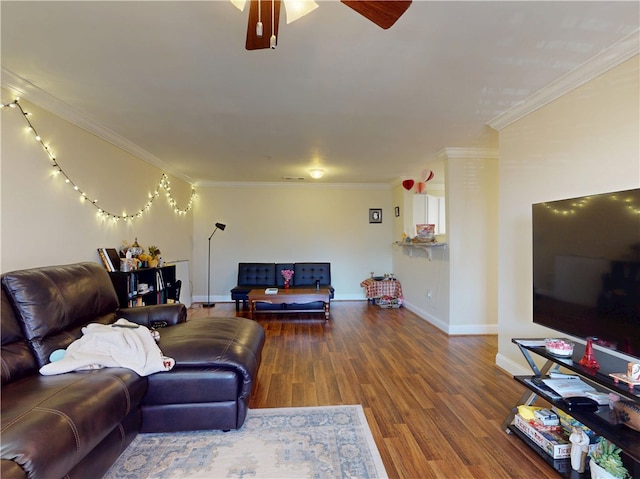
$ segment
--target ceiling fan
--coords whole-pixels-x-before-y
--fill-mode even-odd
[[[246,50],[253,50],[275,48],[277,44],[281,0],[254,0],[250,0],[250,6],[246,42]],[[388,1],[382,0],[341,0],[341,2],[377,25],[384,29],[390,28],[404,13],[413,1],[393,0]],[[317,8],[318,4],[312,0],[282,0],[284,2],[287,16],[287,24],[303,16]],[[243,11],[247,0],[230,0],[236,7]]]

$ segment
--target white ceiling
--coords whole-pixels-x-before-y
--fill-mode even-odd
[[[248,11],[240,12],[227,1],[140,1],[12,2],[0,1],[3,81],[5,87],[19,86],[29,101],[29,92],[43,92],[116,136],[140,148],[145,157],[193,183],[281,181],[284,176],[309,178],[307,169],[316,164],[327,170],[322,183],[388,183],[399,177],[418,178],[425,167],[437,171],[434,182],[441,178],[436,154],[444,148],[497,148],[497,132],[486,123],[639,29],[639,2],[414,1],[403,17],[389,30],[381,29],[338,1],[321,1],[319,9],[287,26],[282,11],[278,47],[274,50],[245,51],[244,45]]]

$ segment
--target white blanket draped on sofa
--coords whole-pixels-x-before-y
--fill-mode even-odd
[[[140,326],[120,318],[114,325],[107,325],[92,323],[82,329],[83,336],[70,344],[65,353],[63,358],[45,365],[40,370],[41,375],[55,375],[78,370],[108,367],[122,367],[130,369],[143,377],[157,372],[170,370],[175,364],[174,360],[164,356],[155,341],[149,329],[144,326]]]

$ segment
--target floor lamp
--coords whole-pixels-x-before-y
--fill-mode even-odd
[[[207,294],[207,303],[205,303],[201,306],[208,308],[213,307],[216,305],[210,301],[210,290],[211,268],[211,240],[216,231],[219,229],[223,231],[226,227],[226,225],[221,223],[215,223],[215,228],[211,234],[208,239],[208,271]]]

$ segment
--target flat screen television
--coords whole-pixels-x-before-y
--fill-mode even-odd
[[[640,189],[628,190],[532,204],[533,250],[533,322],[580,339],[594,338],[594,343],[640,359]]]

